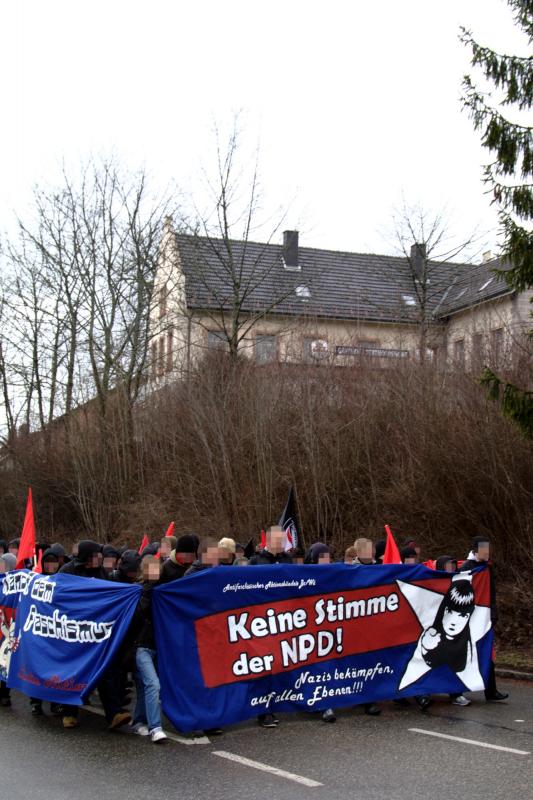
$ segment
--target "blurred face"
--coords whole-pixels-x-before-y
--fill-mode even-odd
[[[442,624],[445,634],[451,638],[460,634],[464,629],[468,623],[470,616],[470,612],[460,612],[446,608],[444,612]]]
[[[154,559],[147,561],[143,561],[142,566],[142,575],[144,580],[151,581],[155,581],[159,580],[161,572],[161,565],[159,559]]]
[[[419,563],[418,562],[418,558],[414,556],[412,557],[407,557],[405,558],[403,563],[407,565],[411,565]]]
[[[449,573],[454,573],[456,570],[456,564],[455,562],[450,560],[451,561],[447,561],[444,567],[445,571]]]
[[[7,567],[4,561],[0,559],[0,574],[6,574],[8,570],[7,571]]]
[[[92,569],[96,569],[102,565],[102,553],[98,552],[93,553],[87,563],[87,568]]]
[[[167,558],[170,556],[171,548],[171,544],[168,537],[162,537],[160,544],[160,553],[162,558]]]
[[[478,560],[483,561],[488,561],[490,556],[490,546],[489,542],[480,542],[478,545],[477,556]]]
[[[283,552],[284,548],[285,540],[285,532],[279,528],[275,528],[270,530],[267,536],[267,547],[270,552],[275,555]]]
[[[103,566],[106,571],[109,572],[113,571],[116,567],[117,563],[117,558],[113,556],[107,556],[103,558]]]
[[[195,554],[193,553],[181,552],[177,552],[176,555],[179,561],[183,564],[192,564],[195,559]]]
[[[10,553],[16,556],[18,555],[18,547],[14,546],[9,546],[8,551]]]
[[[221,556],[223,552],[228,553],[214,544],[213,546],[209,546],[203,551],[202,556],[202,563],[212,566],[220,565]]]
[[[220,558],[220,562],[224,564],[232,564],[234,560],[234,556],[230,551],[225,548],[219,548]]]
[[[357,554],[359,560],[365,562],[369,562],[373,560],[374,552],[374,547],[373,543],[369,540],[358,545]]]
[[[42,565],[43,574],[53,574],[57,572],[59,568],[59,563],[56,561],[51,559],[45,561]]]
[[[330,564],[331,562],[331,554],[329,553],[320,553],[319,556],[318,560],[318,564]]]

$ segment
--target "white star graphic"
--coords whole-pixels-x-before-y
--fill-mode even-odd
[[[400,691],[413,684],[431,669],[424,659],[422,641],[427,631],[431,630],[444,595],[440,593],[397,580],[398,587],[415,613],[423,629],[418,641],[415,651],[408,664],[398,687]],[[469,691],[484,690],[484,681],[479,669],[476,643],[482,639],[491,627],[490,607],[476,605],[469,619],[470,643],[465,668],[456,674]],[[460,573],[461,579],[472,580],[471,572]]]

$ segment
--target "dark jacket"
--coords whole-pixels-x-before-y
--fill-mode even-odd
[[[195,574],[209,568],[213,567],[215,565],[202,563],[201,559],[197,559],[192,565],[191,564],[185,573],[185,576]]]
[[[496,585],[494,577],[494,573],[492,565],[489,562],[488,566],[490,585],[490,598],[491,620],[494,624],[497,621],[498,617],[496,594]],[[470,571],[481,566],[486,562],[480,562],[473,559],[466,559],[459,569],[459,572]]]
[[[285,551],[275,555],[266,549],[262,549],[255,555],[251,557],[249,564],[252,565],[270,565],[278,563],[292,564],[292,559]]]
[[[84,540],[79,543],[77,556],[73,558],[70,562],[61,567],[59,571],[62,574],[66,574],[77,575],[83,577],[89,577],[98,578],[104,580],[108,580],[108,576],[106,572],[102,567],[87,569],[85,565],[90,559],[94,553],[100,552],[100,545],[92,540]]]
[[[164,562],[161,572],[160,583],[167,583],[182,578],[190,567],[190,564],[179,564],[172,556]]]
[[[141,583],[142,589],[142,593],[133,618],[132,625],[134,632],[134,646],[148,648],[154,650],[156,649],[155,636],[153,625],[152,608],[152,592],[157,583],[156,581],[144,581]]]
[[[129,549],[123,552],[118,563],[117,568],[110,573],[110,580],[117,582],[127,583],[131,584],[137,582],[137,577],[129,577],[127,573],[130,572],[138,572],[141,561],[141,557],[135,550]]]

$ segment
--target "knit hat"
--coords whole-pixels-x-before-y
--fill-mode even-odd
[[[102,550],[102,554],[104,558],[108,557],[109,558],[114,558],[119,559],[120,555],[119,551],[113,546],[108,544],[103,546]]]
[[[228,537],[223,537],[218,543],[218,547],[223,548],[231,553],[235,556],[236,550],[236,544],[233,539]]]
[[[91,557],[96,553],[101,552],[101,546],[96,542],[92,540],[83,540],[78,543],[78,548],[77,559],[80,563],[85,564],[90,561]]]
[[[400,556],[403,564],[407,558],[417,558],[417,554],[415,548],[407,546],[401,548],[400,552]]]
[[[16,566],[17,560],[16,555],[9,553],[5,553],[0,557],[0,561],[3,561],[6,567],[7,572],[14,570]]]
[[[198,537],[194,534],[186,534],[179,537],[176,544],[175,553],[191,553],[196,554],[198,550],[199,542]]]
[[[305,557],[304,563],[309,564],[318,564],[319,560],[319,556],[322,554],[331,553],[330,549],[325,543],[317,542],[310,547]]]
[[[435,562],[435,566],[436,570],[445,571],[447,563],[451,562],[455,565],[455,569],[457,569],[457,560],[451,556],[447,555],[444,555],[437,558]]]

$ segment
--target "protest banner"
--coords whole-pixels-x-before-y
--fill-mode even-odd
[[[6,609],[16,616],[9,629],[9,639],[4,660],[7,664],[7,685],[32,697],[72,705],[81,705],[113,659],[129,626],[141,593],[141,586],[120,584],[96,579],[61,574],[46,576],[24,570],[17,570],[4,575],[0,581],[0,606],[6,619]]]
[[[492,644],[488,569],[453,576],[418,565],[354,566],[341,564],[304,566],[279,564],[274,566],[212,568],[154,589],[154,614],[163,710],[177,728],[186,731],[224,726],[262,713],[297,710],[314,711],[429,693],[483,690],[489,667]]]

